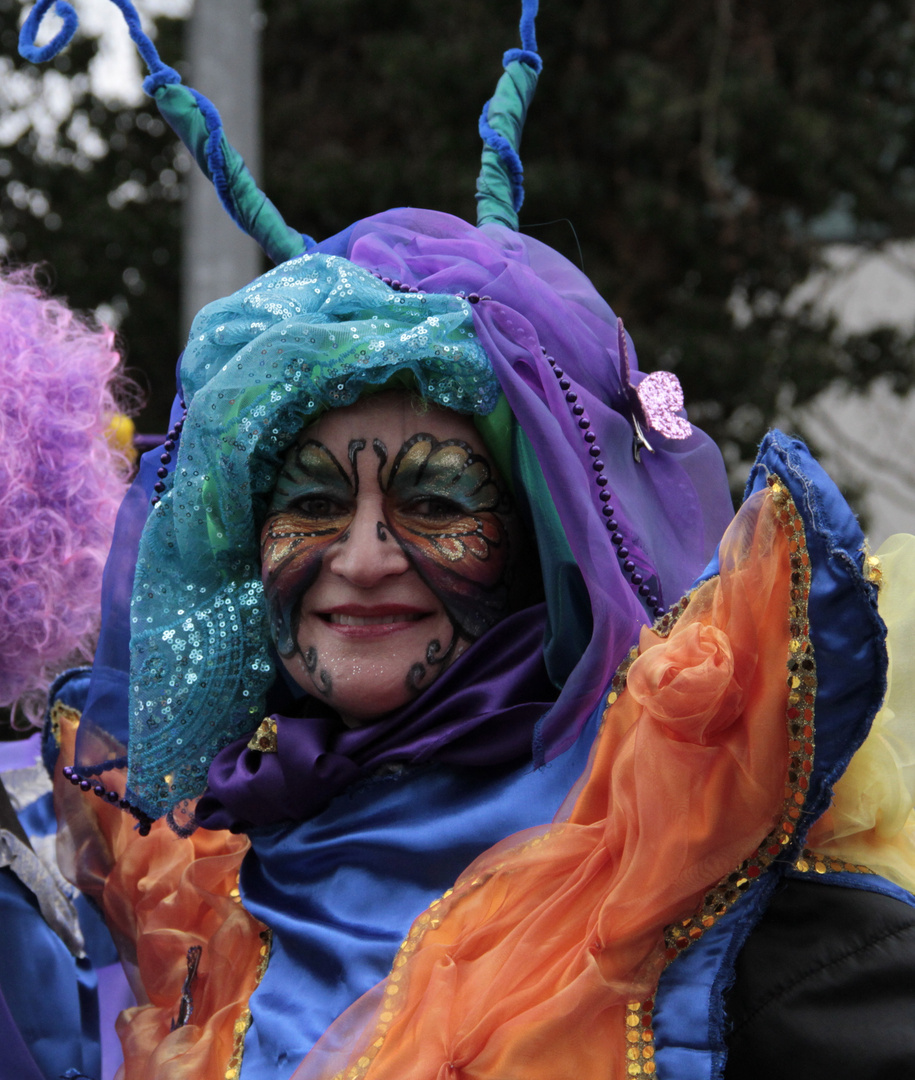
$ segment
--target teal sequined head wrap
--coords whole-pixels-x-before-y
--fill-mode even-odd
[[[188,407],[174,469],[142,535],[131,609],[130,736],[129,792],[138,807],[155,818],[201,793],[209,765],[220,748],[256,727],[263,715],[265,694],[274,677],[266,604],[260,578],[259,527],[284,454],[304,425],[329,408],[346,406],[396,376],[407,378],[424,398],[465,414],[486,415],[496,407],[500,391],[489,361],[474,332],[470,304],[458,296],[396,291],[344,258],[308,254],[280,266],[233,295],[204,308],[195,319],[181,366],[181,384]]]

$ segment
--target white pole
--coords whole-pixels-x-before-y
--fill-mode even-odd
[[[260,96],[259,41],[261,21],[257,0],[195,0],[187,31],[189,74],[185,82],[212,100],[221,114],[226,137],[242,156],[256,180],[260,178],[260,133],[259,116]],[[189,188],[184,210],[182,324],[186,334],[193,316],[205,304],[235,291],[264,269],[262,253],[256,243],[246,236],[224,212],[212,185],[194,166],[187,175]]]

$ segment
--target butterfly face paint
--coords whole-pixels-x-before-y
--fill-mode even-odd
[[[288,454],[262,534],[262,567],[277,648],[288,670],[303,687],[333,704],[345,719],[359,723],[397,707],[431,682],[464,648],[502,618],[507,610],[515,518],[504,485],[484,454],[471,420],[438,408],[418,417],[407,394],[385,393],[323,416]]]

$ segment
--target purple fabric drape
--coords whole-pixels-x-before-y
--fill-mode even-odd
[[[419,765],[429,762],[476,766],[486,766],[530,758],[533,729],[556,695],[543,663],[544,606],[540,605],[509,616],[470,647],[419,697],[400,710],[362,728],[349,729],[311,697],[303,698],[304,715],[297,717],[276,716],[279,753],[263,753],[247,749],[248,738],[236,740],[219,753],[209,769],[209,789],[198,804],[195,817],[203,827],[242,829],[284,821],[302,821],[319,812],[341,791],[387,764]]]

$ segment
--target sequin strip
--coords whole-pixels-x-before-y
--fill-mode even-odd
[[[806,848],[803,853],[795,862],[794,869],[804,873],[814,873],[820,875],[825,875],[842,872],[847,873],[872,874],[873,872],[869,867],[859,864],[855,864],[815,852]]]
[[[234,1025],[234,1037],[233,1052],[225,1073],[225,1080],[239,1080],[244,1050],[245,1038],[251,1024],[251,1016],[250,1009],[246,1006]],[[272,930],[266,929],[260,933],[261,942],[260,957],[255,975],[255,987],[259,985],[266,971],[269,961],[272,938]],[[232,898],[240,903],[240,896],[237,888],[231,891]]]
[[[277,723],[275,719],[267,716],[261,723],[247,744],[248,749],[264,753],[277,753]]]
[[[50,710],[50,731],[57,747],[60,748],[61,738],[61,728],[64,721],[76,727],[82,718],[80,711],[57,700]]]
[[[454,892],[453,888],[445,891],[441,897],[430,904],[428,909],[415,921],[407,937],[399,948],[386,983],[383,999],[373,1040],[364,1053],[353,1065],[333,1076],[332,1080],[361,1080],[384,1044],[386,1034],[396,1016],[401,1000],[401,984],[405,975],[404,969],[412,953],[416,950],[427,931],[436,929],[441,923],[443,911],[442,904],[450,898]],[[501,870],[504,864],[499,864],[461,888],[464,893],[475,891]],[[541,845],[549,834],[545,832],[527,841],[514,850],[524,850]]]
[[[784,801],[778,824],[761,843],[754,854],[707,892],[698,911],[693,915],[668,927],[665,933],[666,963],[672,962],[714,925],[793,840],[806,799],[814,758],[814,706],[817,684],[813,647],[810,641],[807,610],[811,575],[803,523],[788,490],[776,476],[770,476],[768,482],[777,520],[787,535],[791,568],[790,582],[787,728],[788,732],[789,761]],[[626,1016],[628,1048],[627,1077],[651,1077],[656,1073],[653,1042],[653,999],[628,1004]],[[654,629],[663,635],[670,632],[675,618],[672,612],[658,621]],[[835,860],[843,870],[846,865]]]

